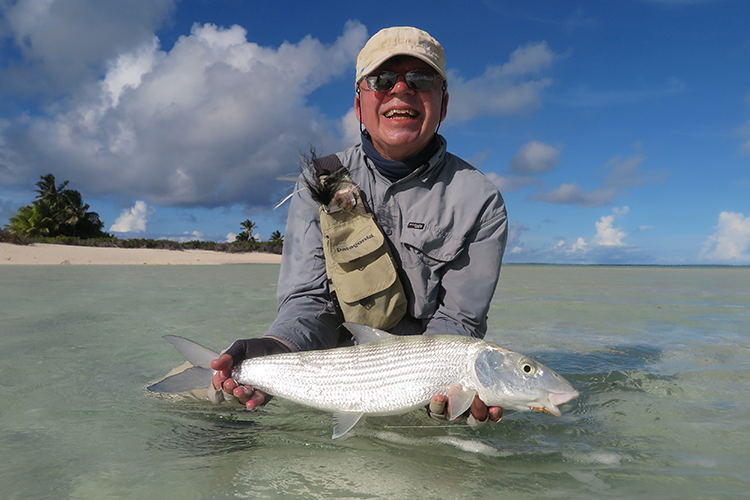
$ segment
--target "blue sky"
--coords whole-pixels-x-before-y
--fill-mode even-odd
[[[277,180],[300,172],[299,154],[313,145],[320,155],[341,150],[359,140],[353,113],[354,60],[367,38],[383,27],[409,24],[429,31],[446,49],[451,102],[441,130],[452,152],[472,163],[498,185],[506,201],[512,227],[505,262],[628,264],[750,264],[750,29],[750,4],[744,0],[505,1],[425,2],[254,2],[247,0],[0,0],[0,225],[34,197],[34,182],[49,172],[79,191],[105,223],[105,229],[118,236],[224,241],[240,231],[239,223],[250,217],[263,240],[276,230],[283,232],[287,206],[272,210],[293,188],[290,182]]]

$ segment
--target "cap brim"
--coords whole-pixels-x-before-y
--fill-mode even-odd
[[[394,57],[401,56],[407,56],[416,58],[428,64],[432,68],[446,81],[446,75],[432,62],[428,59],[410,52],[397,52],[388,54],[385,56],[375,60],[366,67],[364,69],[359,77],[357,82],[361,81],[362,78],[372,73],[385,62]]]

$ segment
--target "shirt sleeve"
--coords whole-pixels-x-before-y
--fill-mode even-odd
[[[296,188],[297,192],[292,198],[287,221],[277,292],[277,298],[279,306],[277,316],[266,335],[284,342],[299,351],[335,347],[337,343],[339,322],[330,296],[326,273],[320,225],[318,204],[313,201],[303,183],[298,181]]]
[[[508,221],[504,203],[499,193],[490,219],[479,225],[469,234],[463,251],[445,269],[438,293],[438,301],[436,313],[426,321],[424,334],[456,334],[483,338],[487,330],[487,317],[492,299],[498,282],[502,259],[507,241]]]

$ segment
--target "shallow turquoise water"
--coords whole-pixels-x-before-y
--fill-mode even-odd
[[[505,266],[491,312],[489,340],[533,356],[565,376],[583,392],[581,398],[564,406],[561,419],[539,414],[507,414],[501,423],[474,431],[462,425],[442,426],[418,411],[405,416],[367,419],[343,439],[331,441],[331,416],[277,399],[259,411],[248,412],[197,400],[160,398],[147,395],[143,387],[183,361],[161,335],[179,334],[219,350],[236,338],[262,335],[275,316],[275,287],[278,265],[237,265],[225,266],[2,267],[0,271],[0,497],[10,499],[356,498],[431,499],[475,498],[734,498],[750,496],[750,441],[750,269],[527,266]]]

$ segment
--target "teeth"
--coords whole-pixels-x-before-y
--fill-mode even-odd
[[[386,118],[399,117],[416,117],[418,113],[414,110],[408,109],[410,110],[391,110],[385,113]]]

